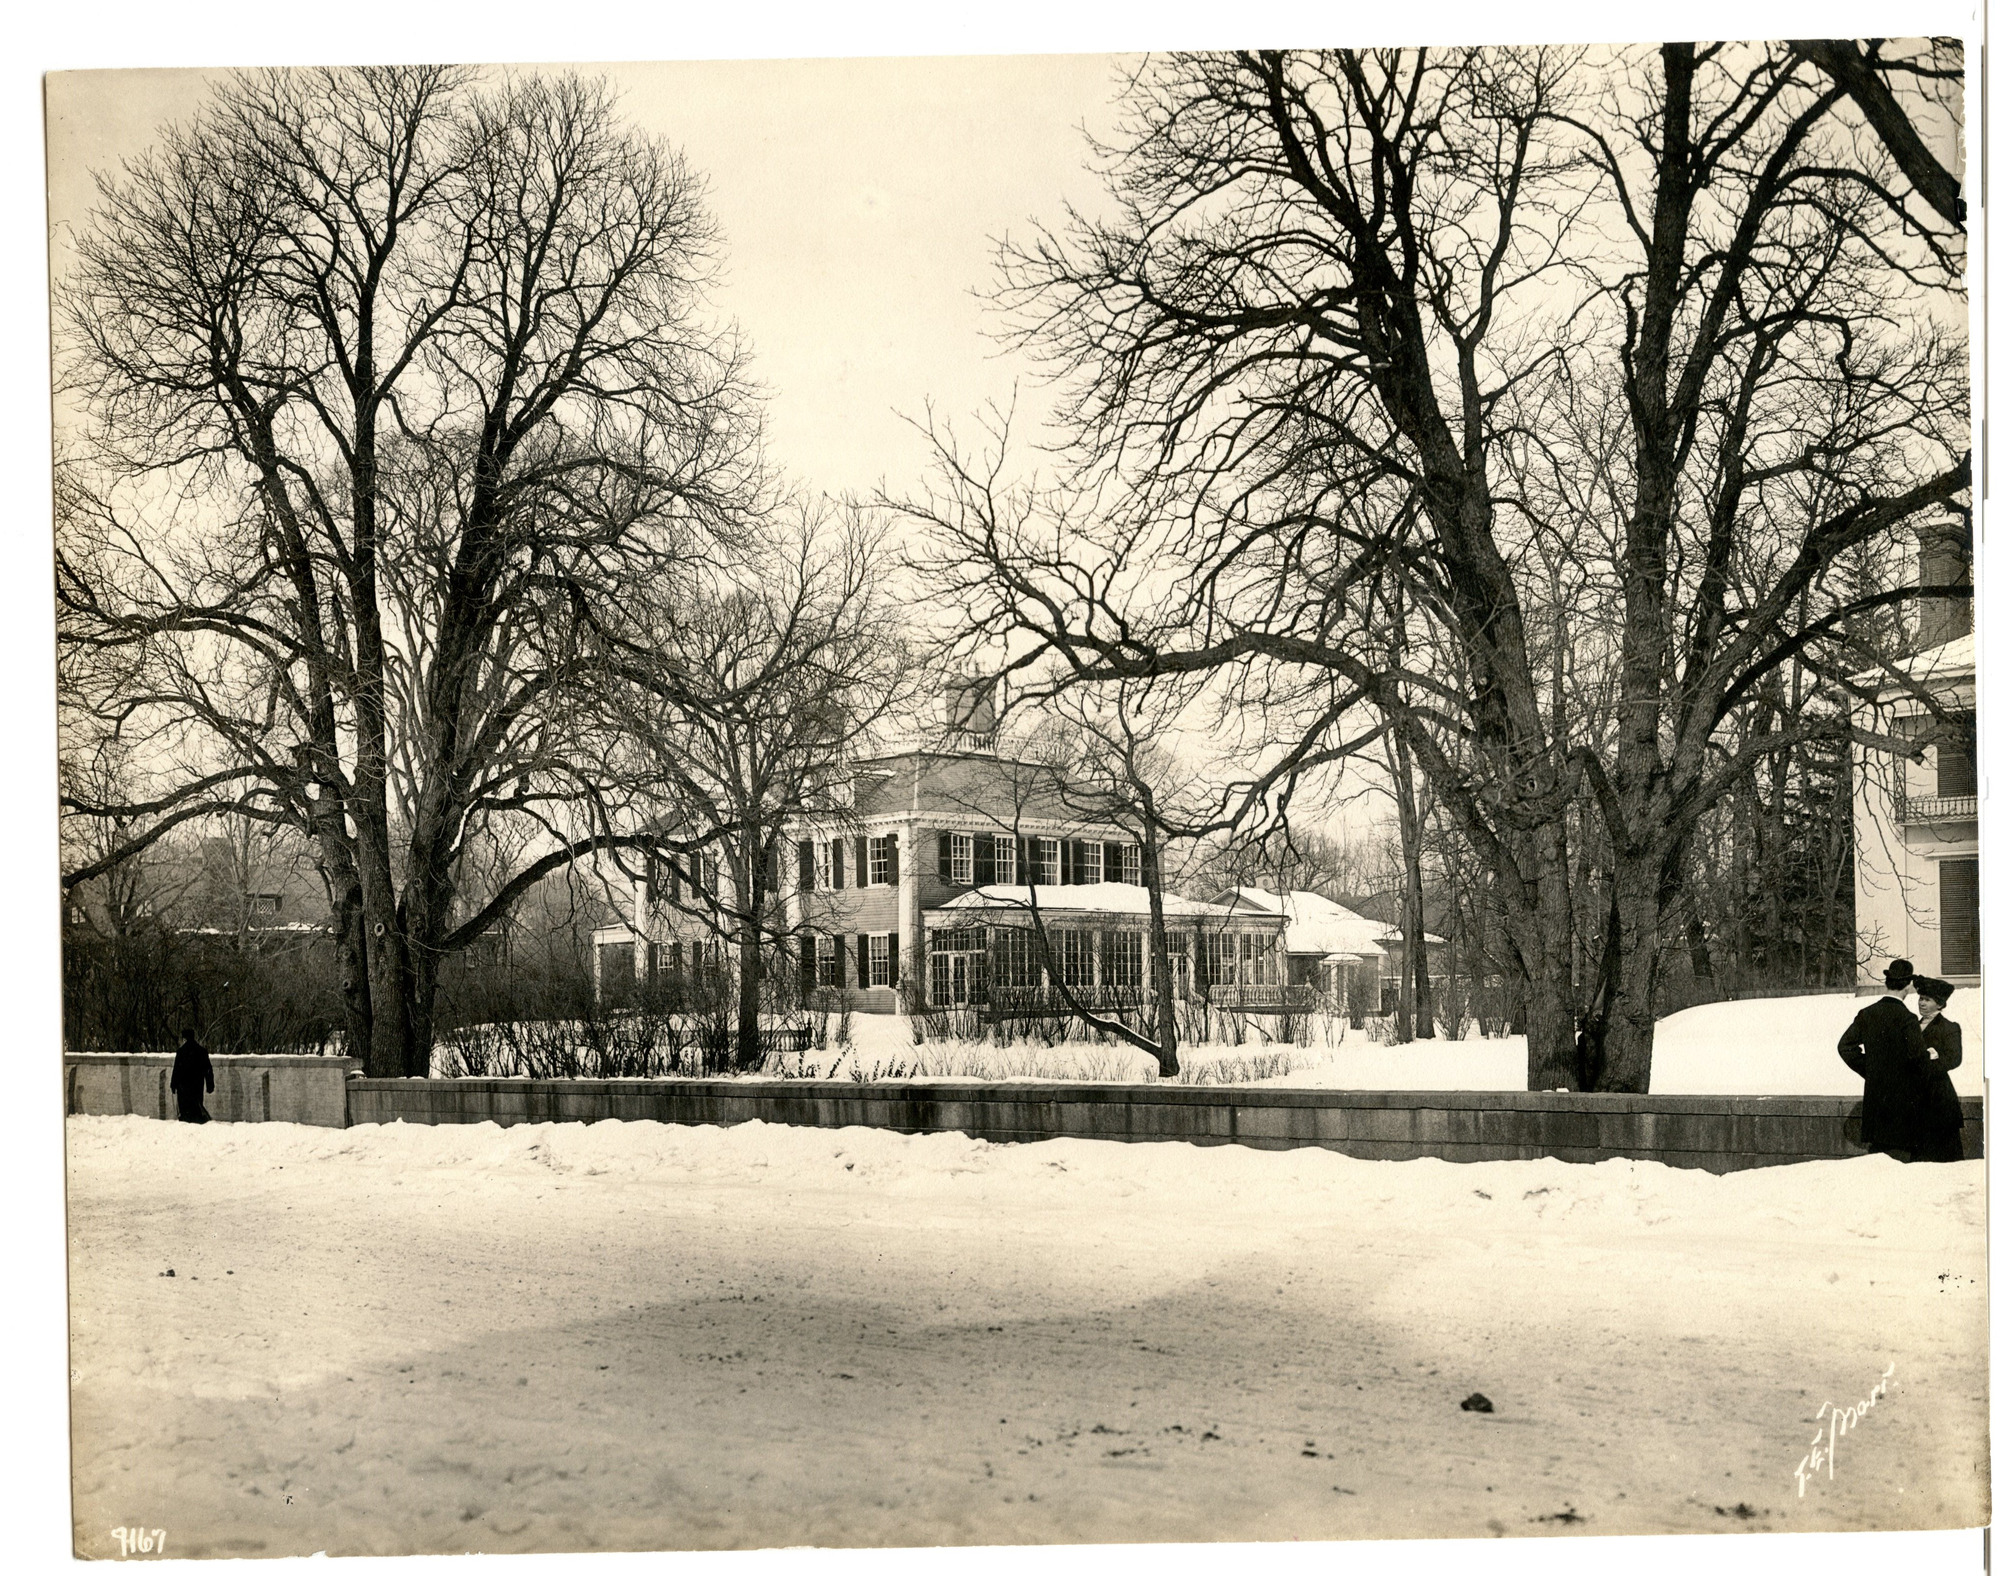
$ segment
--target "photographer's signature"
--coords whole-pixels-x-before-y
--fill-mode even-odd
[[[1892,1361],[1876,1384],[1862,1401],[1850,1407],[1838,1407],[1830,1400],[1824,1403],[1816,1416],[1821,1425],[1807,1454],[1795,1469],[1799,1498],[1804,1496],[1807,1479],[1818,1474],[1823,1467],[1829,1480],[1834,1477],[1836,1441],[1852,1432],[1859,1420],[1885,1398],[1895,1366]]]

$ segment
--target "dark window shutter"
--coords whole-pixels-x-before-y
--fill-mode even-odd
[[[1945,975],[1975,975],[1979,973],[1978,862],[1975,857],[1941,860],[1938,865],[1940,903],[1940,968]]]
[[[834,983],[836,987],[845,987],[848,976],[846,954],[846,939],[844,935],[837,935],[832,938],[834,969]]]
[[[816,982],[817,955],[815,938],[810,933],[798,937],[799,976],[801,990],[811,990]]]
[[[887,884],[896,885],[900,880],[900,859],[899,838],[898,834],[891,834],[886,838],[887,866]]]
[[[973,877],[975,884],[982,885],[993,883],[996,878],[994,837],[988,833],[974,836],[973,849]]]
[[[831,889],[840,891],[845,885],[845,845],[843,839],[835,838],[830,841],[831,859]]]
[[[887,938],[889,983],[893,988],[899,984],[900,962],[899,937],[896,932],[891,932]]]
[[[1972,796],[1977,794],[1975,719],[1971,714],[1961,714],[1950,718],[1956,735],[1940,741],[1937,747],[1937,794],[1942,797]]]
[[[868,838],[864,833],[855,839],[856,852],[854,885],[858,888],[866,887],[872,878],[868,866]]]
[[[667,867],[668,877],[668,891],[670,903],[677,904],[681,901],[681,872],[678,860],[670,860]]]
[[[941,831],[938,835],[938,860],[937,867],[939,879],[948,883],[953,881],[953,875],[951,864],[951,833]]]
[[[798,868],[798,890],[803,892],[815,890],[814,848],[811,840],[799,840],[796,845]]]
[[[1065,839],[1060,842],[1058,859],[1059,869],[1059,884],[1065,885],[1074,884],[1075,878],[1075,841]]]

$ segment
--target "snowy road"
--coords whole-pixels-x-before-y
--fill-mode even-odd
[[[117,1525],[166,1528],[169,1555],[1490,1535],[1959,1526],[1987,1519],[1983,1166],[1909,1167],[1871,1158],[1715,1177],[1645,1165],[1378,1163],[1324,1153],[1079,1142],[993,1147],[959,1137],[750,1127],[301,1128],[73,1117],[68,1123],[77,1551],[104,1557]],[[1885,1394],[1798,1492],[1822,1404],[1859,1404],[1893,1363]],[[1491,1416],[1459,1409],[1475,1389],[1494,1401]]]

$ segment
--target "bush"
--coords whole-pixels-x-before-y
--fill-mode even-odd
[[[222,1054],[337,1054],[341,1049],[343,1017],[332,938],[308,931],[200,933],[155,924],[120,935],[106,935],[87,925],[70,925],[63,939],[63,1040],[65,1051],[131,1054],[174,1050],[182,1033],[191,1030],[211,1052]]]

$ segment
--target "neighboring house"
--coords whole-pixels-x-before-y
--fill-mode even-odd
[[[864,762],[856,773],[848,806],[788,829],[778,878],[790,962],[830,1001],[836,992],[862,1012],[899,1012],[921,1005],[1006,1007],[1047,1000],[1046,974],[1054,971],[1077,997],[1100,1006],[1138,1005],[1150,995],[1150,937],[1138,847],[1117,827],[1078,818],[1049,769],[973,749],[908,751]],[[727,893],[727,866],[711,855],[663,866],[656,883],[634,882],[628,921],[600,928],[593,936],[599,993],[611,999],[649,977],[724,968],[729,948],[692,908],[703,893]],[[1165,894],[1178,990],[1220,1006],[1276,1011],[1299,996],[1286,988],[1282,917],[1253,907],[1201,903]]]
[[[1891,958],[1908,958],[1919,973],[1934,974],[1960,985],[1977,983],[1979,976],[1978,796],[1974,638],[1968,629],[1927,647],[1899,667],[1943,709],[1955,732],[1928,745],[1921,758],[1866,765],[1855,772],[1854,843],[1858,988],[1878,987],[1880,971]],[[1930,733],[1939,726],[1936,714],[1912,694],[1912,685],[1893,681],[1856,713],[1859,726],[1909,736]],[[1969,617],[1969,606],[1952,605]]]
[[[1329,994],[1333,1002],[1371,1014],[1380,1011],[1389,956],[1381,923],[1318,894],[1300,891],[1276,892],[1254,887],[1235,888],[1231,898],[1239,905],[1283,916],[1288,984]]]
[[[1398,1010],[1405,947],[1401,916],[1402,900],[1400,893],[1387,891],[1350,899],[1349,911],[1374,922],[1373,938],[1382,950],[1378,1011],[1392,1014]],[[1446,982],[1451,972],[1451,956],[1447,938],[1424,931],[1427,971],[1434,991]],[[1459,975],[1463,983],[1472,983],[1462,968]]]

